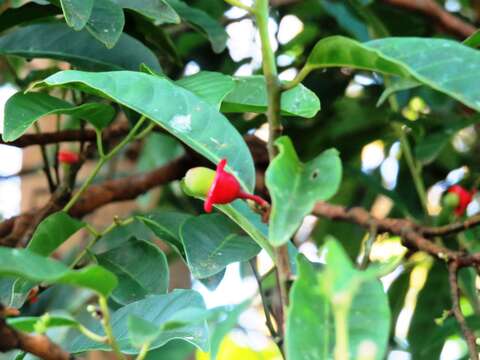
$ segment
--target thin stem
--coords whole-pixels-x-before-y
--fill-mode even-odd
[[[79,325],[77,329],[84,335],[94,341],[100,343],[108,343],[108,339],[106,336],[102,336],[95,333],[84,326],[80,324]]]
[[[103,144],[102,134],[100,130],[95,129],[96,135],[96,141],[98,154],[99,154],[101,158],[105,157],[104,149]]]
[[[70,200],[64,208],[63,211],[68,212],[72,208],[82,195],[85,191],[91,184],[98,173],[105,163],[118,153],[122,148],[134,138],[137,132],[141,127],[146,120],[146,117],[142,116],[140,119],[130,131],[125,138],[106,155],[105,156],[101,156],[95,167],[92,172],[88,177],[74,196]]]
[[[239,0],[223,0],[227,3],[235,7],[241,8],[242,9],[252,14],[255,12],[255,9],[243,3]]]
[[[304,65],[304,66],[299,72],[294,79],[286,83],[281,88],[285,91],[290,89],[298,85],[309,75],[311,71],[315,69],[316,68],[312,67],[307,64]]]
[[[50,192],[53,193],[55,190],[56,186],[53,180],[50,170],[50,166],[48,156],[46,151],[46,147],[44,145],[40,145],[41,154],[43,162],[44,163],[43,170],[47,179],[48,184]],[[41,134],[41,130],[37,122],[35,122],[34,125],[35,130],[37,134]]]
[[[99,296],[99,304],[102,314],[101,323],[104,329],[106,336],[108,340],[108,343],[112,348],[117,357],[117,359],[126,360],[125,356],[122,352],[113,334],[113,331],[110,322],[110,315],[107,300],[104,296]]]
[[[479,358],[476,342],[476,337],[474,333],[468,325],[462,312],[459,299],[460,297],[459,293],[458,276],[458,264],[454,261],[449,264],[448,268],[449,272],[449,278],[451,294],[452,304],[452,311],[461,329],[466,342],[468,347],[469,354],[470,360],[478,360]]]
[[[335,360],[349,360],[349,352],[348,325],[348,314],[350,305],[348,302],[343,304],[334,304],[333,308],[335,324],[335,347],[334,356]]]
[[[372,223],[370,230],[365,241],[364,242],[364,248],[362,258],[359,265],[359,269],[363,270],[367,268],[370,262],[370,255],[372,248],[377,236],[377,227],[375,223]]]
[[[142,346],[139,353],[135,359],[136,360],[144,360],[146,356],[148,353],[150,346],[150,342],[149,344],[148,342],[143,345]]]
[[[263,71],[266,83],[268,103],[267,117],[269,126],[269,135],[267,147],[270,161],[274,159],[278,152],[275,146],[275,141],[283,132],[280,115],[281,107],[281,86],[276,65],[275,56],[270,43],[268,24],[269,14],[269,5],[268,0],[256,0],[254,13],[260,37],[261,42],[263,65]],[[289,301],[288,292],[288,286],[291,274],[287,243],[275,249],[275,261],[277,269],[277,280],[280,294],[281,314],[280,314],[279,332],[283,339],[285,323],[285,318]]]
[[[271,319],[271,312],[267,304],[267,299],[263,287],[261,278],[257,270],[256,265],[256,258],[250,260],[250,265],[258,286],[259,291],[265,316],[265,323],[269,331],[271,336],[278,345],[278,342],[283,340],[279,338],[277,331],[276,331]],[[280,351],[281,351],[283,355],[283,350],[282,346],[278,346]]]

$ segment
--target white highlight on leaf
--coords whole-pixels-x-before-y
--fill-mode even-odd
[[[192,130],[191,123],[191,116],[192,115],[189,114],[185,115],[175,115],[169,122],[170,126],[175,130],[182,133],[186,132],[190,132]]]

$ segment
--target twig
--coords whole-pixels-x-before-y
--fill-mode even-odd
[[[256,265],[255,258],[249,261],[251,268],[257,283],[266,320],[265,322],[268,329],[272,338],[278,346],[283,355],[283,349],[280,342],[283,340],[278,336],[277,330],[276,332],[275,328],[271,320],[271,312],[267,304],[267,299],[263,287],[261,278],[257,270]]]
[[[466,342],[468,347],[469,355],[471,360],[479,360],[478,352],[476,344],[476,337],[475,335],[468,325],[463,314],[461,310],[459,299],[458,272],[458,265],[454,260],[448,264],[449,278],[452,302],[452,311],[461,329]]]
[[[56,187],[55,182],[54,184],[53,178],[50,171],[50,166],[48,156],[47,154],[45,145],[39,145],[40,147],[42,159],[44,164],[43,168],[47,181],[49,188],[51,194],[55,191]],[[39,126],[37,122],[34,124],[37,134],[41,134],[41,131]]]
[[[385,3],[408,10],[418,12],[432,19],[438,23],[450,33],[462,38],[466,38],[475,32],[476,28],[472,25],[466,22],[445,10],[440,4],[433,0],[384,0]]]

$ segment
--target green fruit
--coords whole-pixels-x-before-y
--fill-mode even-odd
[[[457,194],[453,193],[447,193],[442,199],[442,205],[445,207],[452,209],[457,207],[459,203],[459,197]]]
[[[203,167],[197,167],[189,170],[186,174],[183,180],[183,184],[184,188],[189,195],[194,196],[206,197],[211,186],[214,180],[216,172],[211,169]]]

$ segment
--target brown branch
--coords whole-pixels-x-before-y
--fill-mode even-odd
[[[454,35],[463,39],[473,34],[477,30],[474,26],[450,13],[434,0],[384,0],[385,3],[408,10],[420,13],[430,18],[441,25],[445,30]]]
[[[452,302],[452,311],[460,327],[468,347],[469,354],[471,360],[479,360],[478,352],[476,344],[476,337],[474,333],[470,328],[467,323],[461,309],[460,305],[459,296],[458,273],[458,265],[454,260],[448,264],[449,278]]]
[[[56,144],[62,142],[75,142],[79,141],[88,142],[96,142],[96,134],[94,130],[86,129],[84,130],[65,130],[57,132],[46,132],[39,134],[26,134],[14,141],[10,142],[5,142],[0,139],[0,144],[8,145],[23,148],[35,145],[41,145]],[[103,140],[125,136],[128,133],[129,129],[127,124],[122,124],[113,126],[104,131]]]
[[[348,209],[342,206],[329,204],[324,202],[318,202],[313,211],[314,215],[319,216],[333,220],[354,223],[369,230],[374,224],[378,232],[387,232],[401,237],[404,245],[413,249],[423,251],[439,259],[456,262],[458,267],[462,267],[480,264],[480,252],[472,255],[450,249],[436,244],[422,235],[421,231],[422,227],[408,220],[389,218],[381,219],[373,217],[368,211],[360,207],[356,207]]]
[[[91,186],[80,199],[70,212],[72,216],[80,218],[105,205],[115,202],[131,200],[155,187],[181,178],[185,173],[194,164],[189,156],[184,156],[164,166],[143,174],[133,175],[128,177],[106,181],[100,184]],[[35,220],[39,213],[38,210],[28,212],[0,223],[0,245],[13,247],[19,244],[31,227],[31,223]],[[62,207],[53,207],[48,204],[39,212],[44,212],[48,209],[50,213],[60,209]]]
[[[458,233],[472,228],[480,225],[480,213],[469,218],[464,221],[450,224],[444,226],[434,227],[418,227],[419,232],[421,232],[424,236],[429,237],[441,236],[445,236]]]
[[[3,305],[0,304],[0,352],[6,352],[17,349],[34,355],[45,360],[72,360],[74,357],[54,343],[47,337],[43,335],[31,335],[15,330],[8,325],[5,318],[7,312]]]

